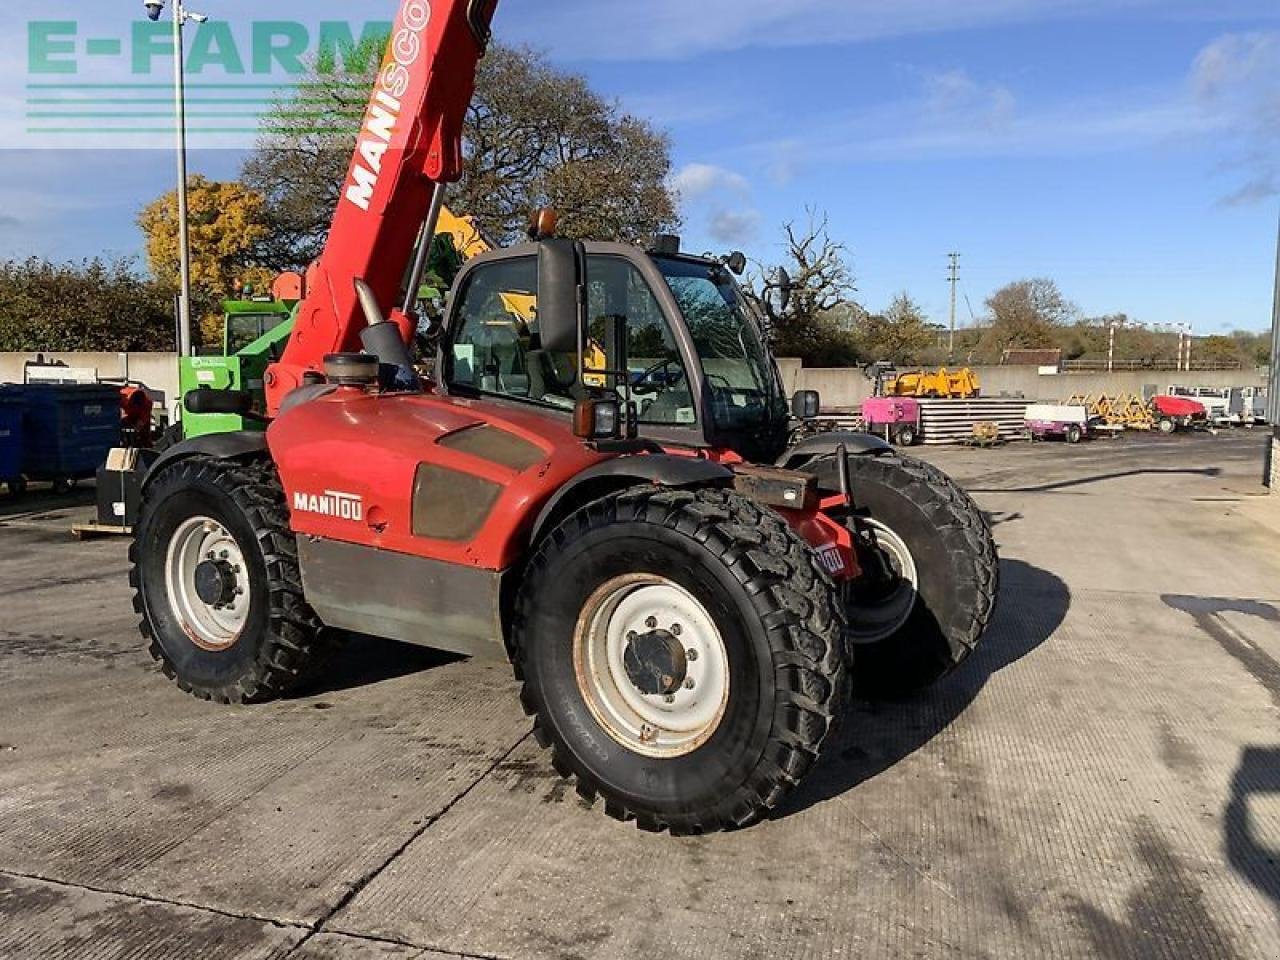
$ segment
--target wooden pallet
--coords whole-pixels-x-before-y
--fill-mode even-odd
[[[132,536],[132,527],[111,526],[94,523],[84,523],[71,526],[71,533],[82,542],[87,540],[110,536]]]

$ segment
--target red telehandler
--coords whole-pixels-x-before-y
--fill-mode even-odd
[[[336,634],[354,631],[470,654],[509,657],[538,738],[585,798],[603,797],[607,813],[649,829],[693,833],[744,825],[766,814],[812,768],[845,706],[850,682],[901,689],[930,682],[958,664],[980,639],[996,602],[997,562],[989,527],[972,501],[944,475],[867,435],[823,432],[790,445],[793,416],[816,416],[817,394],[802,393],[788,406],[760,317],[734,281],[743,259],[685,257],[674,238],[660,238],[652,250],[558,238],[544,219],[532,242],[472,259],[455,282],[430,383],[414,374],[412,307],[426,254],[416,238],[432,236],[445,184],[461,175],[461,125],[489,34],[495,0],[404,0],[326,246],[312,270],[289,346],[267,375],[268,430],[197,438],[167,450],[147,474],[131,558],[142,631],[166,674],[195,696],[223,702],[257,702],[284,694],[311,676]],[[196,391],[185,401],[194,411],[251,413],[251,396]]]

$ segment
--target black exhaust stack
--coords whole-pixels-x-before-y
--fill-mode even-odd
[[[366,353],[378,358],[382,374],[381,378],[383,388],[389,390],[416,391],[421,389],[421,384],[413,365],[412,357],[401,336],[398,326],[384,318],[372,289],[361,279],[355,279],[354,284],[359,301],[369,326],[361,333],[361,341]]]

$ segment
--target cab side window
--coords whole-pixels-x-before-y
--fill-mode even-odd
[[[641,273],[631,263],[616,257],[597,255],[587,257],[589,331],[587,369],[618,369],[616,341],[620,319],[625,322],[627,372],[642,423],[669,425],[693,425],[696,417],[689,381],[676,340],[658,301]],[[588,386],[617,388],[618,384],[606,382],[605,376],[587,373]]]
[[[477,267],[469,276],[463,289],[447,358],[449,384],[490,394],[570,408],[574,401],[576,365],[558,363],[540,348],[537,314],[537,258],[525,257]]]

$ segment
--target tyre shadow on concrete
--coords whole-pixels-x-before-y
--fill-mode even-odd
[[[1031,486],[1011,487],[990,487],[966,486],[966,491],[973,494],[1046,493],[1113,480],[1142,476],[1171,475],[1201,476],[1212,479],[1222,476],[1223,470],[1218,467],[1201,468],[1144,468],[1098,474]]]
[[[386,682],[449,665],[464,659],[461,655],[373,636],[346,632],[341,637],[341,645],[313,680],[294,691],[287,699],[303,699],[350,690]]]
[[[1269,899],[1280,913],[1280,849],[1267,846],[1250,812],[1249,799],[1280,796],[1280,747],[1245,746],[1231,784],[1230,795],[1224,811],[1224,845],[1228,861],[1234,871]],[[1252,617],[1273,627],[1280,626],[1280,611],[1272,604],[1252,599],[1166,595],[1161,599],[1168,607],[1190,615],[1200,630],[1219,644],[1268,694],[1276,707],[1280,709],[1280,665],[1252,635],[1225,618],[1225,614]]]
[[[1001,591],[995,616],[980,646],[955,672],[933,686],[902,700],[888,701],[854,700],[832,743],[825,747],[821,759],[795,792],[773,813],[776,820],[838,796],[886,771],[923,747],[949,726],[974,702],[992,676],[1036,650],[1054,633],[1065,618],[1072,599],[1066,583],[1048,571],[1017,560],[1001,561]]]
[[[1240,763],[1232,779],[1230,797],[1224,813],[1225,850],[1231,868],[1271,901],[1280,914],[1280,849],[1266,843],[1263,836],[1271,830],[1260,829],[1251,816],[1249,800],[1280,797],[1280,747],[1247,746],[1242,753]]]

